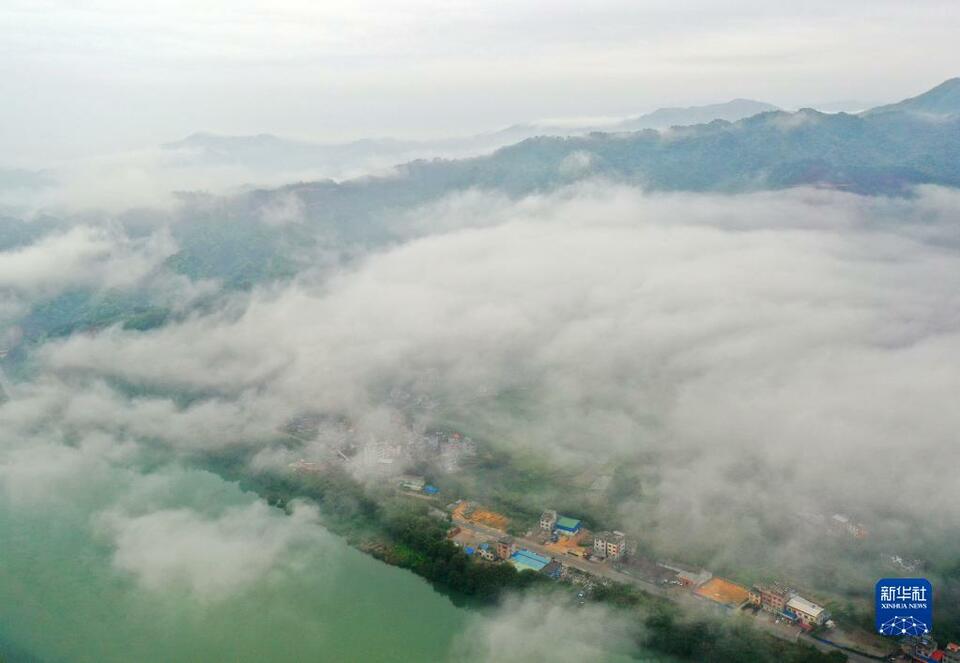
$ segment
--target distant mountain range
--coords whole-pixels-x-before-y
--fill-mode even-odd
[[[960,77],[955,77],[944,82],[932,89],[920,95],[893,104],[881,106],[866,111],[864,115],[873,115],[892,112],[906,112],[927,115],[937,117],[948,117],[960,113]]]
[[[857,114],[829,114],[806,108],[796,112],[768,111],[734,122],[719,119],[703,124],[675,128],[666,134],[650,129],[633,132],[595,132],[580,136],[538,136],[501,149],[490,155],[462,160],[418,160],[399,167],[400,177],[363,179],[339,184],[324,182],[283,188],[303,193],[307,198],[325,197],[325,207],[360,190],[375,197],[400,189],[393,202],[442,194],[447,191],[472,187],[496,189],[517,195],[545,189],[587,177],[600,176],[653,189],[703,191],[739,191],[781,188],[800,185],[822,186],[866,193],[899,193],[915,183],[933,183],[960,186],[960,99],[955,95],[958,86],[955,79],[911,100]]]
[[[550,191],[593,177],[655,191],[742,192],[812,186],[876,195],[909,195],[914,185],[929,183],[960,188],[960,81],[953,79],[917,97],[857,114],[770,110],[732,121],[722,119],[663,130],[592,132],[575,136],[533,136],[481,156],[455,159],[417,159],[392,169],[388,175],[339,180],[320,179],[224,196],[201,193],[181,194],[182,204],[171,212],[171,230],[181,250],[167,261],[166,268],[193,278],[215,278],[229,288],[246,288],[266,281],[291,277],[308,265],[315,268],[318,254],[335,261],[347,260],[422,232],[415,209],[460,192],[478,190],[509,198]],[[261,159],[268,164],[287,164],[299,158],[306,163],[322,154],[362,152],[370,146],[364,141],[337,146],[320,146],[268,136],[232,137],[198,134],[169,147],[198,153],[211,160]],[[59,333],[79,325],[104,325],[116,303],[107,302],[99,309],[74,292],[31,313],[22,325],[30,334]],[[0,217],[0,247],[18,247],[67,222],[50,218],[28,221]],[[668,122],[703,109],[662,111],[636,118],[633,122]],[[133,210],[117,219],[137,229],[142,211]],[[749,112],[751,103],[732,102],[734,106],[708,112]],[[77,323],[78,307],[92,312]]]
[[[497,135],[508,135],[520,139],[544,135],[576,135],[594,132],[627,132],[648,129],[665,129],[674,126],[685,126],[704,123],[717,119],[729,121],[736,121],[763,112],[779,110],[776,106],[763,102],[745,99],[735,99],[729,102],[699,106],[661,108],[649,113],[624,119],[613,123],[582,126],[571,126],[565,127],[549,123],[531,123],[514,125],[501,131]]]
[[[897,103],[877,107],[855,114],[866,123],[858,123],[843,113],[826,113],[807,108],[790,114],[769,103],[739,98],[724,103],[678,108],[662,108],[652,112],[603,125],[565,126],[546,122],[517,124],[503,130],[463,137],[421,141],[378,138],[328,144],[281,138],[273,135],[235,136],[200,133],[163,145],[163,149],[184,151],[184,158],[204,164],[241,165],[254,174],[316,170],[321,176],[345,177],[387,169],[397,163],[435,157],[456,158],[476,157],[532,138],[541,139],[540,146],[549,144],[548,137],[572,139],[563,145],[593,152],[596,166],[603,170],[611,166],[603,155],[613,149],[594,134],[625,134],[682,127],[682,139],[663,142],[651,135],[627,137],[627,143],[637,160],[642,153],[661,164],[657,171],[641,175],[646,184],[687,187],[693,175],[671,174],[671,164],[681,152],[696,143],[737,143],[750,137],[734,137],[733,128],[716,122],[732,124],[771,113],[766,121],[774,127],[792,126],[792,131],[768,136],[774,143],[759,150],[765,152],[763,172],[755,173],[757,186],[789,185],[793,181],[829,181],[844,188],[873,191],[891,184],[890,164],[884,165],[884,175],[869,185],[864,163],[854,166],[850,157],[830,156],[814,148],[814,143],[853,140],[857,130],[871,134],[865,142],[892,139],[893,126],[881,137],[879,115],[893,113],[921,115],[928,119],[952,117],[960,107],[960,78],[953,78],[920,95]],[[906,182],[921,177],[922,165],[916,156],[896,165],[904,170],[894,179]],[[737,130],[768,131],[762,121],[738,125]],[[799,124],[817,124],[820,130],[798,132]],[[729,166],[715,170],[719,181],[732,172]],[[917,131],[931,132],[930,127],[914,127]],[[701,164],[709,162],[708,155],[701,154]],[[842,174],[832,170],[845,163]],[[869,151],[867,143],[856,148]]]
[[[960,187],[960,105],[943,101],[953,83],[900,104],[858,114],[828,114],[808,108],[796,112],[768,111],[732,122],[720,119],[663,132],[651,129],[632,132],[595,132],[584,135],[531,137],[483,156],[463,159],[419,159],[399,166],[388,176],[370,176],[342,181],[322,180],[254,191],[212,202],[207,195],[185,196],[183,213],[191,222],[178,226],[180,245],[185,248],[170,265],[191,276],[222,278],[229,283],[247,284],[284,272],[283,263],[322,236],[326,247],[356,255],[416,233],[406,212],[458,192],[482,190],[513,197],[548,191],[591,177],[657,191],[742,192],[814,186],[866,194],[905,195],[918,183]],[[261,221],[268,210],[292,206],[299,211],[298,223],[268,227]],[[933,99],[939,112],[932,115]]]
[[[254,171],[287,170],[318,168],[334,171],[366,170],[390,166],[402,161],[436,156],[455,157],[476,156],[535,136],[562,136],[581,135],[597,131],[624,132],[705,123],[716,119],[733,121],[778,108],[770,104],[743,99],[737,99],[725,103],[679,108],[664,108],[612,124],[593,126],[567,127],[546,123],[517,124],[499,131],[462,137],[419,141],[378,138],[328,144],[283,138],[268,134],[248,136],[233,136],[202,132],[162,145],[165,150],[183,151],[187,155],[204,163],[244,165]]]

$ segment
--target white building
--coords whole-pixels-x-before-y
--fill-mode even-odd
[[[540,528],[549,532],[552,532],[557,522],[557,512],[553,510],[547,510],[540,516]]]
[[[618,560],[622,558],[626,551],[626,542],[625,535],[621,532],[616,531],[612,532],[600,532],[594,534],[593,546],[594,554],[599,557],[608,558],[614,560]]]
[[[786,604],[786,609],[795,614],[800,623],[807,626],[818,626],[824,623],[829,617],[829,613],[822,607],[798,595],[794,595]]]

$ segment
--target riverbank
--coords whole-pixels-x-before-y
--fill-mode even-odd
[[[564,587],[532,571],[517,571],[512,565],[479,562],[469,557],[446,538],[447,524],[428,514],[429,506],[418,500],[406,500],[390,487],[366,488],[341,469],[335,467],[306,474],[283,476],[272,474],[249,476],[240,471],[237,479],[275,506],[285,508],[294,500],[307,499],[316,503],[330,520],[331,530],[343,535],[356,547],[386,563],[410,570],[433,583],[437,588],[465,596],[481,605],[495,605],[507,595],[527,592],[534,588],[555,593],[558,601],[569,600],[571,595]],[[635,625],[634,637],[638,649],[646,648],[684,660],[703,662],[760,661],[793,661],[812,663],[843,661],[847,657],[838,651],[823,652],[810,645],[777,638],[744,621],[729,622],[706,614],[696,614],[663,597],[607,579],[604,589],[587,598],[628,614],[628,620]],[[716,658],[715,651],[723,651],[726,658]],[[743,652],[750,658],[742,658],[734,652]]]

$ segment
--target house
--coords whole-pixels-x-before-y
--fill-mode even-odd
[[[615,531],[613,532],[600,532],[594,534],[593,543],[593,551],[596,556],[613,560],[619,560],[625,555],[626,549],[626,542],[625,535],[621,532]]]
[[[552,510],[548,510],[543,512],[540,518],[540,528],[549,532],[552,532],[557,521],[557,512]]]
[[[797,594],[790,588],[775,582],[773,585],[759,585],[754,587],[753,592],[759,595],[759,604],[762,609],[768,612],[779,615],[783,613],[786,607],[787,602]]]
[[[554,531],[565,536],[574,536],[580,533],[582,525],[580,520],[563,516],[559,516],[556,520],[554,527]]]
[[[509,536],[504,536],[499,539],[496,544],[496,552],[498,557],[502,560],[507,560],[515,551],[515,547],[513,538]]]
[[[822,607],[798,595],[795,595],[787,601],[783,613],[789,617],[795,616],[796,621],[805,627],[811,628],[822,625],[829,617],[829,613]]]

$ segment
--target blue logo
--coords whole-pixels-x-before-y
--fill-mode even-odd
[[[932,587],[929,581],[925,579],[888,578],[878,581],[875,586],[876,630],[883,635],[896,637],[929,635],[932,630],[932,610],[933,604]]]

